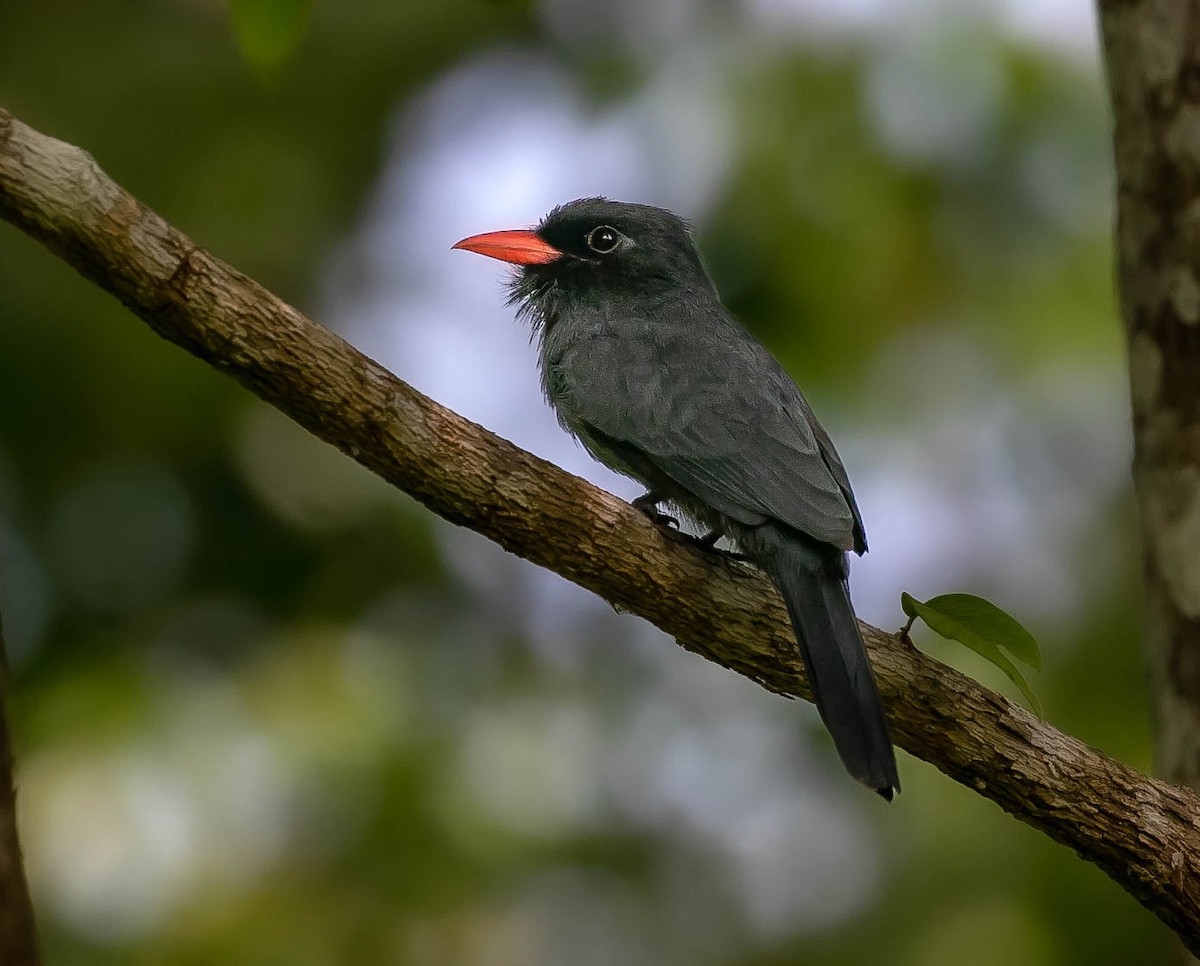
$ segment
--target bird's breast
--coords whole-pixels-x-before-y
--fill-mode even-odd
[[[540,334],[539,347],[539,364],[544,395],[555,406],[572,392],[573,370],[578,364],[580,357],[586,357],[586,346],[599,335],[594,324],[585,326],[577,324],[545,326]]]

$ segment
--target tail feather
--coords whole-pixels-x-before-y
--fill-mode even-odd
[[[849,598],[844,555],[770,524],[760,530],[748,548],[775,580],[786,603],[804,664],[807,668],[816,707],[833,738],[836,749],[850,774],[889,800],[900,787],[894,753],[880,696]]]

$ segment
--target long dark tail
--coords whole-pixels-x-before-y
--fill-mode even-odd
[[[777,525],[766,524],[739,541],[754,560],[773,577],[786,603],[804,664],[807,668],[817,708],[849,773],[888,800],[900,789],[895,758],[879,693],[849,599],[845,554]]]

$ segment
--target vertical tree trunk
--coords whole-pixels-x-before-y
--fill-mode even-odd
[[[2,626],[0,626],[0,965],[5,966],[36,966],[40,962],[33,909],[28,890],[17,831],[16,799],[10,734],[7,721],[7,665]]]
[[[1128,343],[1134,434],[1134,480],[1143,537],[1146,596],[1145,628],[1157,729],[1156,767],[1162,778],[1200,790],[1200,6],[1193,0],[1100,0],[1099,6],[1109,90],[1113,112],[1118,201],[1117,260],[1122,312]]]

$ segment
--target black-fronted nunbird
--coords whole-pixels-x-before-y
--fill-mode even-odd
[[[511,298],[536,329],[543,389],[563,425],[601,462],[641,482],[649,491],[637,504],[653,513],[658,502],[668,502],[717,533],[730,537],[776,584],[784,597],[819,712],[849,773],[888,799],[899,786],[895,759],[878,691],[851,605],[847,583],[847,551],[866,551],[864,528],[845,469],[831,441],[790,376],[764,346],[724,309],[684,221],[664,209],[589,197],[555,208],[535,230],[498,231],[466,238],[454,246],[518,265]]]

